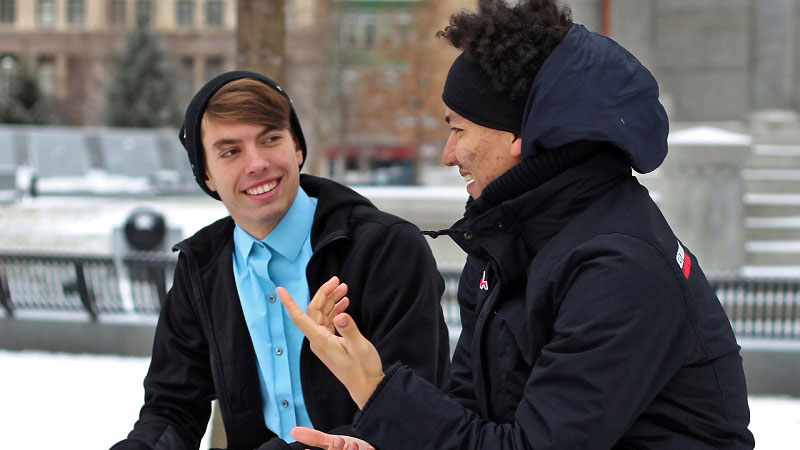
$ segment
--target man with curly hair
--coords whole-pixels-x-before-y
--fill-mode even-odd
[[[644,187],[631,174],[631,169],[644,174],[658,167],[667,154],[668,117],[658,99],[658,84],[646,68],[620,45],[571,21],[570,11],[551,0],[527,0],[510,7],[502,1],[480,2],[478,12],[460,11],[440,35],[463,52],[450,68],[442,95],[451,132],[442,155],[444,164],[458,167],[471,198],[463,217],[449,229],[433,233],[450,235],[468,254],[458,291],[463,329],[452,361],[453,377],[449,393],[443,393],[402,365],[382,366],[378,354],[346,313],[333,318],[339,337],[300,312],[285,291],[279,292],[294,322],[310,338],[312,349],[343,383],[360,409],[353,427],[367,442],[381,449],[752,449],[755,441],[748,430],[749,412],[740,350],[724,312],[694,256],[674,234]],[[300,442],[335,448],[342,439],[303,428],[292,431]]]

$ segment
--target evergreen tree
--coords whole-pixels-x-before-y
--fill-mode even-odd
[[[3,75],[3,85],[0,91],[0,122],[16,124],[46,124],[54,122],[51,110],[51,103],[40,87],[37,79],[28,69],[26,64],[21,63],[6,71]]]
[[[117,57],[116,69],[108,88],[106,99],[106,123],[111,126],[144,127],[175,126],[180,123],[175,72],[168,63],[157,37],[149,32],[141,25],[129,34],[124,52]]]

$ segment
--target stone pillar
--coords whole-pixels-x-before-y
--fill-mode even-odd
[[[660,169],[663,181],[660,206],[676,235],[697,257],[705,273],[718,273],[737,274],[745,262],[745,234],[743,197],[744,187],[742,171],[751,153],[752,141],[750,136],[708,127],[696,127],[671,134],[669,140],[669,154]]]
[[[237,64],[238,68],[252,71],[264,74],[280,83],[285,82],[285,55],[284,51],[285,31],[285,0],[239,0],[238,4],[237,51]]]
[[[796,80],[794,58],[794,43],[797,36],[794,19],[799,7],[796,0],[761,0],[754,5],[754,35],[753,40],[755,61],[752,80],[753,92],[753,106],[755,110],[787,109],[791,106]]]

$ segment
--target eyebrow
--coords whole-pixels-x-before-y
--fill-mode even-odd
[[[212,148],[219,150],[219,146],[220,147],[227,145],[237,144],[241,142],[241,139],[227,139],[223,138],[216,141],[212,144]],[[270,126],[265,126],[262,130],[256,137],[256,139],[260,139],[265,135],[271,132],[278,130],[278,128]]]

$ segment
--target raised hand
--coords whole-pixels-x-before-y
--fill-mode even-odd
[[[291,320],[309,340],[311,349],[347,389],[352,398],[359,408],[363,408],[367,401],[383,378],[382,364],[377,350],[360,332],[351,317],[345,313],[339,313],[334,316],[332,321],[335,329],[341,336],[336,335],[334,331],[303,313],[291,297],[286,289],[279,287],[276,291]],[[320,295],[319,291],[326,289],[322,294],[328,299],[330,287],[323,285],[315,296]]]
[[[311,446],[321,448],[328,450],[375,450],[373,446],[366,442],[360,439],[348,436],[336,435],[331,435],[314,429],[302,427],[295,427],[290,432],[292,437],[299,442]]]
[[[335,333],[335,329],[333,325],[333,318],[340,313],[344,312],[349,305],[349,299],[345,296],[347,292],[347,285],[339,281],[338,277],[334,276],[320,287],[311,300],[306,309],[306,314],[318,324],[326,327],[331,333]]]

